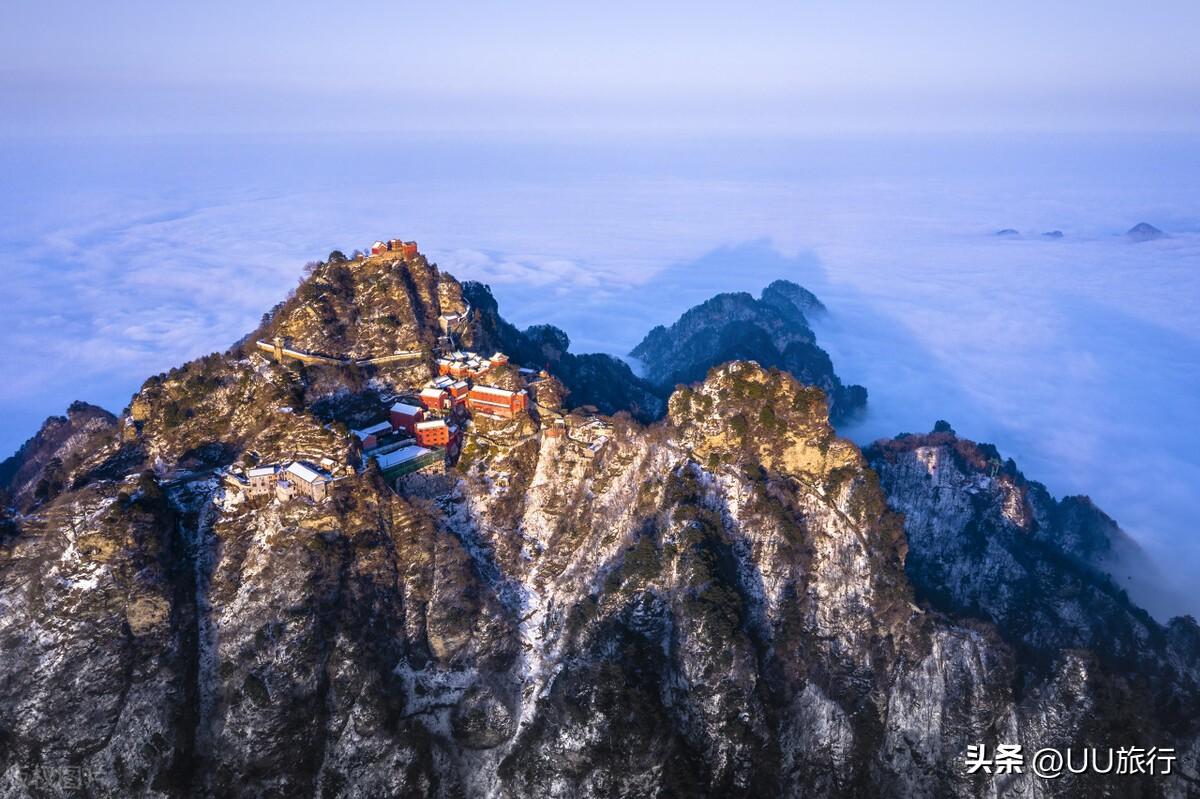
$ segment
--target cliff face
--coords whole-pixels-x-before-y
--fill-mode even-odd
[[[0,752],[5,796],[24,796],[19,773],[45,763],[60,766],[85,764],[105,773],[110,796],[120,787],[132,795],[155,795],[186,784],[195,731],[191,700],[194,684],[194,604],[189,591],[191,564],[169,500],[152,476],[69,491],[21,522],[17,536],[0,543],[0,638],[4,655],[0,671]]]
[[[1029,655],[1070,647],[1094,647],[1114,654],[1135,652],[1157,626],[1146,612],[1134,606],[1104,568],[1105,557],[1125,536],[1113,521],[1082,496],[1057,501],[1039,484],[1027,481],[1012,462],[1002,464],[995,449],[942,432],[878,442],[866,452],[887,493],[891,505],[905,514],[906,532],[914,552],[907,569],[916,589],[947,609],[989,619],[1011,636],[1023,637]]]
[[[328,501],[232,501],[211,466],[253,454],[267,460],[309,450],[349,456],[339,414],[412,378],[410,370],[282,366],[237,348],[147,381],[118,428],[84,458],[109,464],[0,524],[0,775],[5,795],[24,796],[20,774],[34,765],[84,765],[94,774],[96,796],[831,796],[1188,796],[1189,782],[1133,775],[1117,786],[1090,775],[1038,782],[1030,775],[965,775],[961,761],[968,744],[1177,746],[1186,769],[1195,774],[1197,633],[1190,621],[1160,627],[1087,568],[1104,546],[1102,520],[1081,503],[1042,503],[1034,488],[1010,474],[983,484],[969,447],[947,440],[890,444],[865,456],[829,427],[826,394],[778,371],[739,361],[712,369],[701,382],[673,393],[659,423],[569,413],[563,436],[535,413],[505,420],[476,417],[455,468],[444,475],[412,475],[395,491],[372,469],[337,482]],[[381,331],[365,328],[335,339],[302,341],[314,349],[378,340]],[[501,332],[470,297],[476,343]],[[558,339],[536,329],[523,335],[544,350]],[[292,304],[269,323],[283,325],[307,312]],[[1041,540],[1064,557],[1044,557],[1025,540]],[[400,328],[427,331],[414,314]]]
[[[1097,717],[1089,722],[1095,727],[1131,725],[1146,739],[1188,741],[1195,759],[1200,707],[1200,629],[1191,618],[1179,618],[1164,626],[1134,604],[1108,571],[1112,553],[1131,546],[1118,526],[1084,497],[1069,497],[1057,502],[1040,484],[1026,480],[1011,461],[1002,465],[994,448],[958,438],[950,431],[877,443],[866,452],[892,507],[903,513],[910,552],[906,570],[918,595],[942,612],[989,621],[1017,654],[1022,679],[1036,685],[1045,674],[1059,671],[1079,651],[1087,651],[1089,681],[1082,699]],[[1118,696],[1128,716],[1111,703]]]
[[[668,387],[701,379],[709,368],[730,360],[743,359],[786,370],[805,383],[822,389],[830,399],[832,415],[835,420],[846,418],[865,406],[867,393],[862,386],[843,384],[836,374],[827,353],[819,347],[806,315],[824,312],[824,307],[814,295],[796,284],[781,280],[768,285],[757,300],[747,293],[721,294],[685,312],[670,328],[656,326],[630,354],[644,361],[647,377],[655,384]]]

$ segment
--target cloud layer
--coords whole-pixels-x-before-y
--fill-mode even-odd
[[[547,321],[567,329],[576,349],[626,353],[647,330],[720,290],[757,290],[774,278],[788,277],[813,288],[832,311],[818,331],[843,377],[871,390],[871,413],[847,433],[860,441],[930,428],[936,418],[948,418],[962,435],[995,443],[1056,494],[1088,493],[1183,581],[1200,573],[1200,405],[1200,321],[1194,300],[1200,293],[1199,147],[1186,138],[977,141],[954,139],[601,142],[387,138],[283,139],[214,138],[9,142],[0,151],[9,189],[0,203],[0,243],[4,266],[0,444],[10,452],[47,416],[79,397],[119,410],[145,376],[234,342],[295,284],[304,262],[387,235],[416,238],[431,257],[457,277],[491,283],[505,315],[521,325]],[[1134,245],[1119,234],[1142,219],[1172,232],[1170,239]],[[992,235],[1010,226],[1023,232],[1015,240]],[[1060,241],[1039,236],[1051,228],[1066,233]]]

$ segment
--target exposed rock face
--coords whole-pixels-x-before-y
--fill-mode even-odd
[[[99,465],[90,461],[95,452],[114,439],[117,426],[116,417],[101,408],[82,402],[75,402],[68,408],[66,416],[49,417],[39,431],[13,455],[0,464],[0,491],[7,493],[15,505],[25,508],[50,499],[69,486],[89,468]]]
[[[995,623],[1005,636],[1020,643],[1028,657],[1052,655],[1065,648],[1090,648],[1118,659],[1136,659],[1147,652],[1147,643],[1163,632],[1146,612],[1134,606],[1104,568],[1114,548],[1132,546],[1120,528],[1085,497],[1069,497],[1057,502],[1042,485],[1026,480],[1011,461],[1001,464],[997,450],[943,432],[879,442],[866,452],[894,508],[903,512],[911,553],[906,567],[918,593],[948,611],[983,618]]]
[[[818,346],[805,314],[824,313],[824,307],[814,295],[796,284],[781,280],[769,285],[757,300],[747,293],[721,294],[687,311],[669,328],[660,326],[653,329],[630,354],[645,362],[648,379],[660,386],[668,387],[701,379],[708,369],[723,362],[740,359],[754,360],[765,366],[785,369],[805,383],[822,389],[830,398],[832,414],[835,420],[843,419],[862,408],[866,401],[866,389],[858,385],[844,386],[835,373],[827,353]]]
[[[445,475],[412,475],[395,492],[370,470],[335,483],[328,502],[227,502],[210,466],[254,453],[266,458],[346,445],[339,415],[364,393],[400,384],[404,374],[285,366],[236,348],[147,381],[120,427],[90,446],[82,460],[126,467],[92,472],[0,524],[0,794],[23,796],[22,771],[39,765],[87,767],[94,776],[92,795],[132,797],[629,796],[1188,796],[1186,779],[1133,776],[1118,784],[1089,774],[1042,783],[1029,775],[964,774],[962,758],[968,744],[1177,746],[1183,768],[1195,774],[1199,632],[1189,620],[1159,627],[1089,566],[1106,550],[1106,518],[1082,501],[1054,503],[1010,472],[983,484],[977,459],[951,435],[873,450],[883,484],[854,444],[835,437],[823,391],[755,363],[729,362],[669,396],[666,417],[653,425],[567,413],[564,435],[550,435],[536,413],[509,420],[476,418],[456,468]],[[470,297],[476,343],[510,334]],[[381,331],[357,330],[325,341],[376,353]],[[520,334],[543,352],[567,345],[547,329]],[[805,301],[801,294],[771,291],[759,304]],[[444,304],[447,281],[426,284]],[[298,305],[270,322],[287,325]],[[425,331],[414,315],[401,328]]]
[[[1142,242],[1154,240],[1166,237],[1166,234],[1161,230],[1150,224],[1145,222],[1141,222],[1131,228],[1126,234],[1127,237],[1136,242]]]
[[[18,535],[0,544],[0,648],[4,653],[0,673],[0,782],[5,796],[21,796],[17,769],[41,765],[90,765],[103,782],[98,795],[184,795],[196,728],[192,705],[195,667],[190,562],[167,497],[151,476],[67,492],[21,523]]]
[[[203,469],[228,463],[250,451],[269,461],[320,453],[336,456],[339,462],[347,461],[346,446],[333,431],[322,424],[324,420],[304,412],[312,404],[347,391],[346,381],[363,388],[364,382],[353,370],[276,363],[258,355],[241,358],[236,350],[231,354],[206,356],[147,380],[133,401],[141,410],[140,419],[127,422],[137,430],[137,445],[157,468]]]
[[[1164,627],[1136,605],[1106,571],[1112,553],[1132,546],[1118,526],[1083,496],[1054,500],[1042,485],[1025,480],[1011,460],[1002,465],[994,448],[958,438],[950,431],[877,443],[867,453],[893,508],[903,513],[910,550],[906,569],[918,596],[945,613],[988,620],[1015,652],[1021,681],[1037,689],[1078,669],[1084,678],[1072,691],[1072,701],[1082,703],[1092,729],[1131,729],[1146,740],[1167,740],[1195,756],[1200,728],[1200,631],[1192,618],[1179,618]],[[1115,697],[1128,706],[1122,711],[1113,706]]]

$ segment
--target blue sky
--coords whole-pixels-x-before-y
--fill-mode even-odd
[[[1193,130],[1200,126],[1200,72],[1194,36],[1200,28],[1200,4],[1186,0],[979,3],[946,1],[802,3],[433,3],[215,2],[8,0],[0,33],[0,130],[10,133],[199,131],[644,130],[824,132],[850,130]]]

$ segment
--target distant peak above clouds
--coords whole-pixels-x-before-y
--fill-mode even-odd
[[[1127,230],[1124,235],[1135,242],[1141,242],[1170,237],[1164,231],[1146,222],[1140,222]],[[995,231],[994,236],[1001,238],[1008,238],[1013,239],[1022,238],[1023,234],[1016,228],[1003,228]],[[1040,238],[1057,240],[1065,237],[1063,231],[1056,229],[1041,232]]]
[[[1127,231],[1126,236],[1136,242],[1141,242],[1154,240],[1166,237],[1166,233],[1151,224],[1144,222],[1140,222]]]
[[[647,379],[664,389],[679,383],[692,383],[702,380],[712,367],[732,360],[752,360],[767,368],[779,368],[789,372],[801,382],[822,389],[829,398],[831,419],[843,422],[864,408],[868,391],[860,385],[845,385],[836,374],[830,356],[816,344],[815,334],[809,324],[809,317],[825,313],[825,307],[813,293],[790,281],[776,280],[763,289],[759,300],[745,292],[721,293],[688,310],[669,328],[660,325],[649,332],[630,354],[643,362]]]

